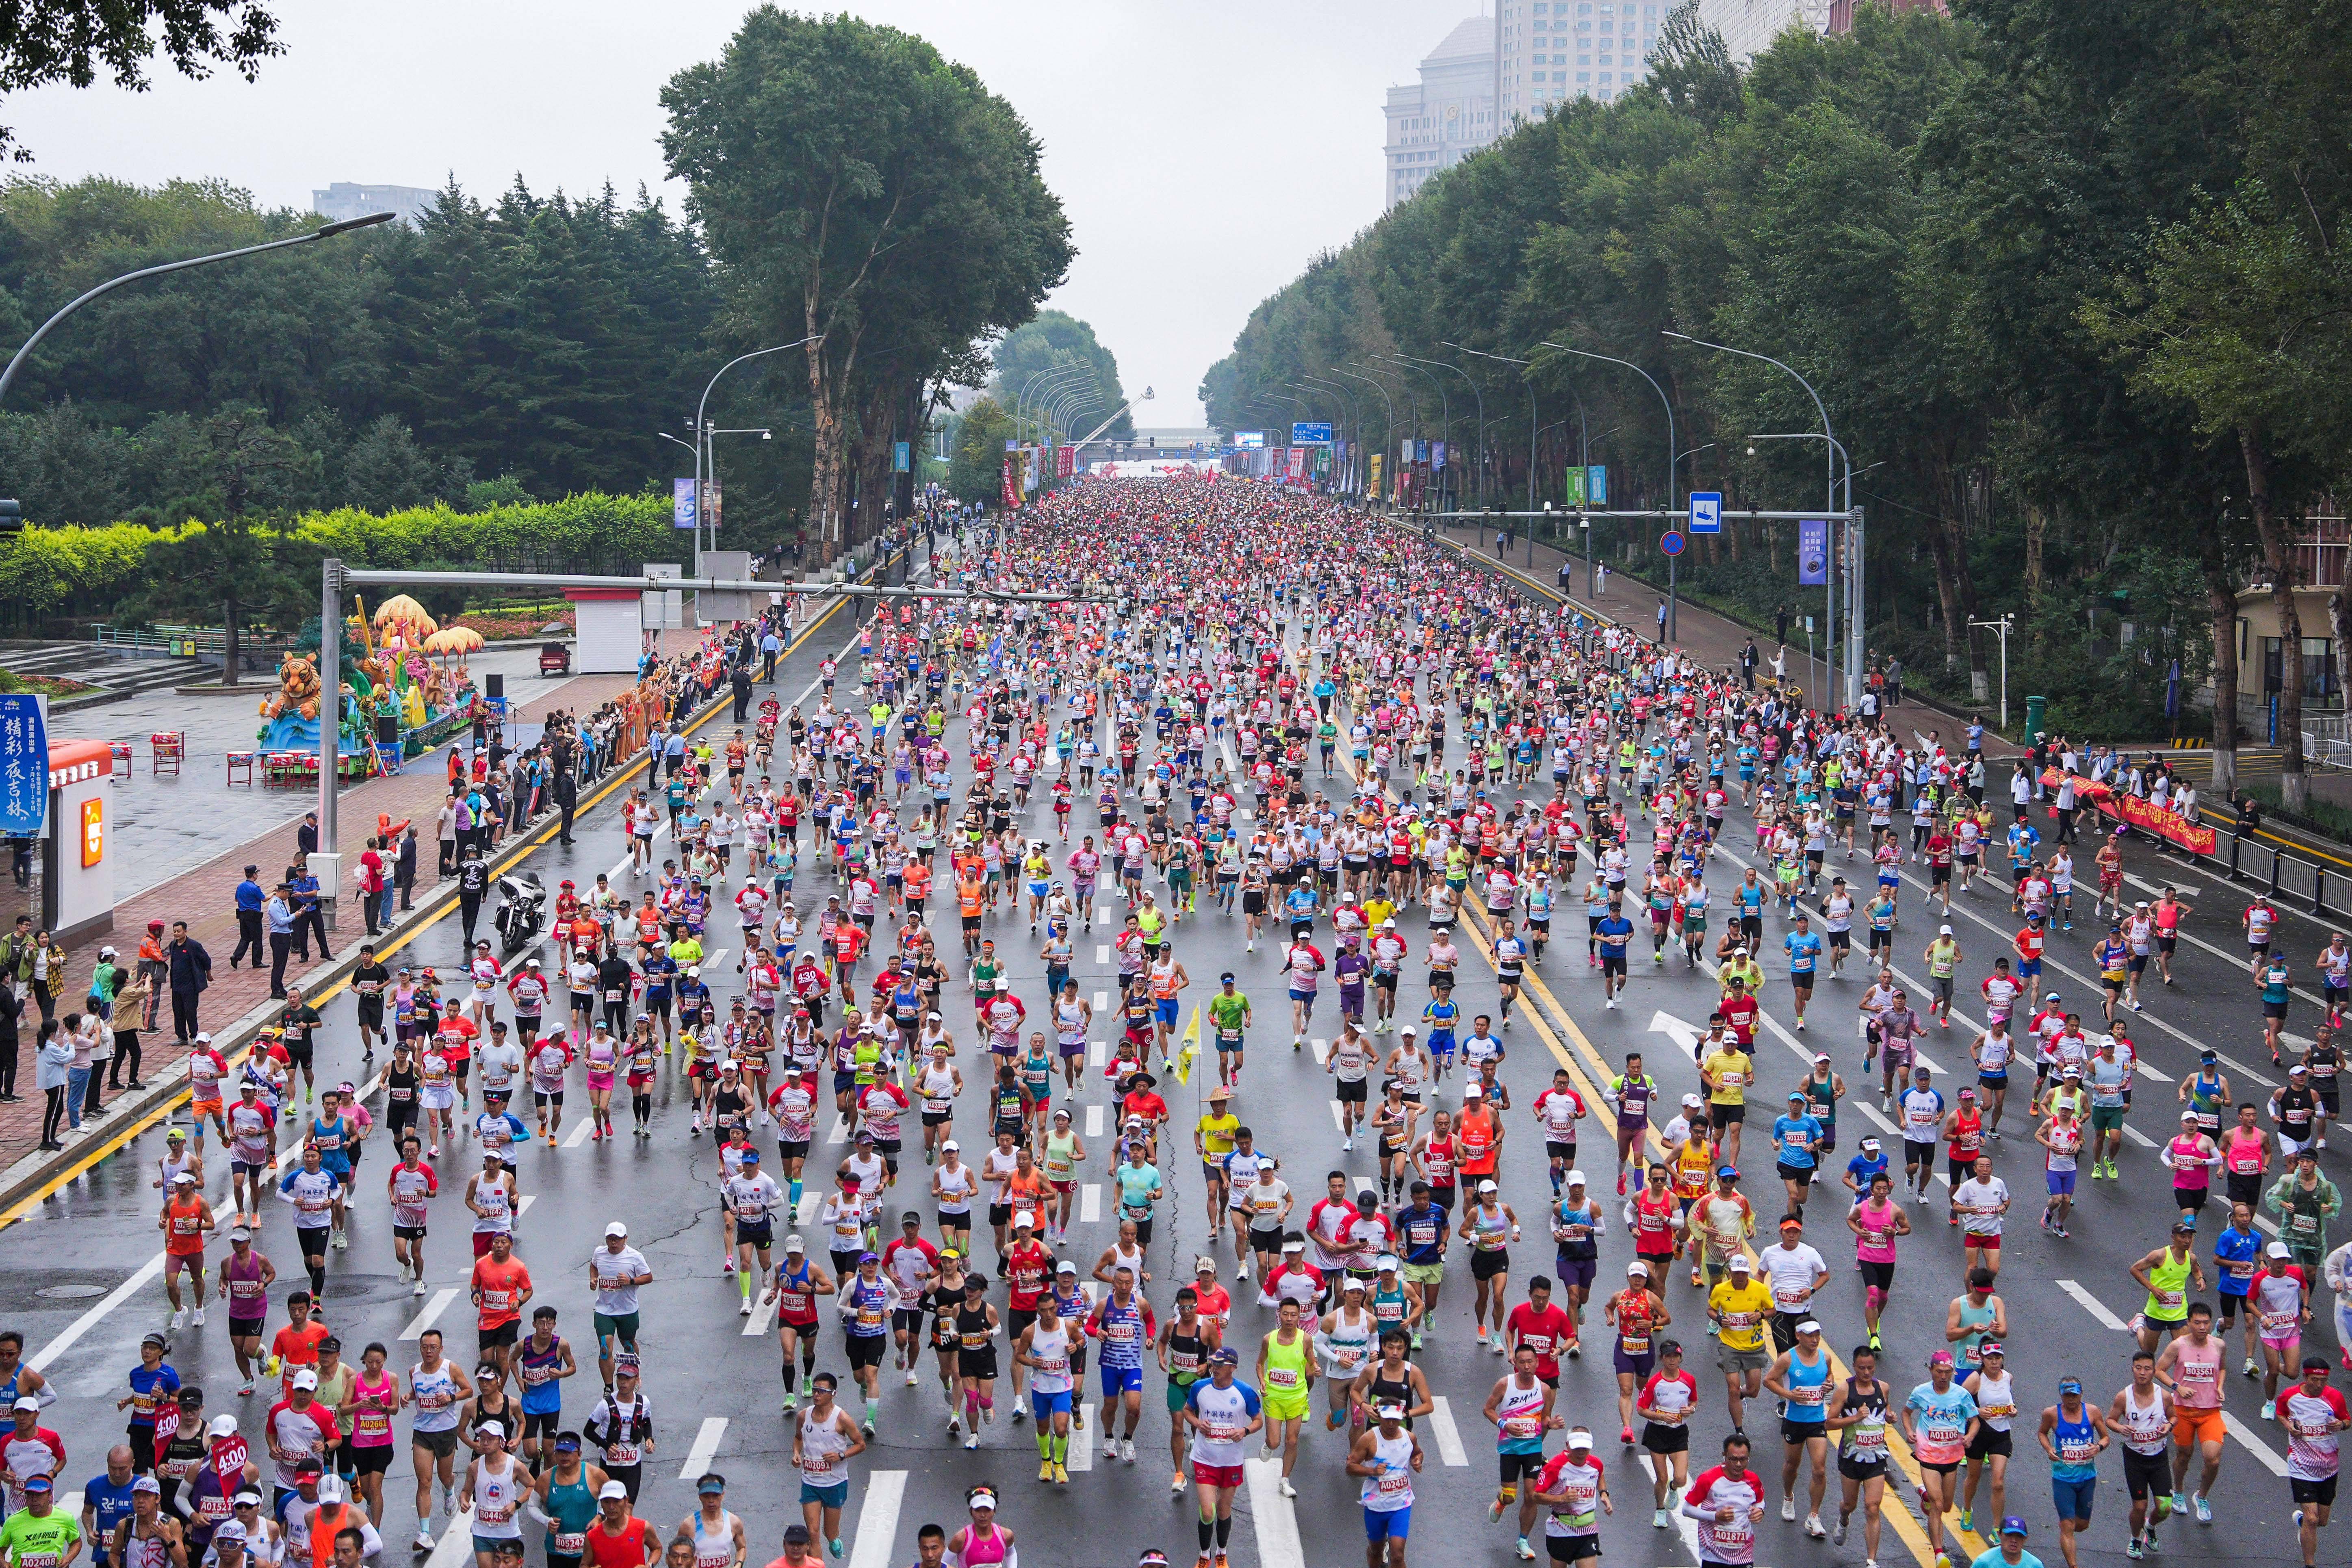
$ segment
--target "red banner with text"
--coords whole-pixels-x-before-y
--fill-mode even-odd
[[[1016,510],[1021,504],[1019,492],[1015,483],[1013,459],[1009,457],[1003,459],[1001,498],[1001,504],[1007,510]]]
[[[2215,852],[2218,833],[2212,828],[2196,824],[2176,812],[2158,806],[2147,800],[2116,790],[2108,784],[2077,774],[2073,780],[2077,800],[2106,816],[2206,856]],[[2042,775],[2044,791],[2055,792],[2064,777],[2057,768],[2046,768]]]

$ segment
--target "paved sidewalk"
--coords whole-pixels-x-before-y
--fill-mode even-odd
[[[258,837],[273,826],[296,821],[315,802],[315,788],[226,785],[226,752],[254,748],[260,703],[278,689],[274,679],[248,677],[250,695],[182,697],[168,689],[113,704],[58,715],[50,729],[59,738],[128,742],[133,752],[130,777],[118,777],[108,801],[110,844],[119,857],[117,897],[122,900],[204,865],[216,856],[224,840]],[[478,679],[493,671],[503,674],[509,701],[536,704],[563,690],[574,703],[604,700],[581,695],[604,677],[541,677],[535,647],[487,650],[468,661]],[[152,735],[169,730],[184,731],[188,754],[181,774],[155,774],[152,765]]]
[[[1552,547],[1517,539],[1502,561],[1495,556],[1492,537],[1473,525],[1442,529],[1439,537],[1490,568],[1500,568],[1557,596],[1558,574],[1563,563],[1575,566],[1569,601],[1594,615],[1653,639],[1658,634],[1657,609],[1666,597],[1664,592],[1627,574],[1612,571],[1600,595],[1587,595],[1585,563]],[[1685,601],[1675,610],[1676,644],[1710,668],[1737,668],[1741,649],[1752,635],[1767,668],[1774,648],[1769,634],[1755,634],[1726,617]],[[1896,705],[1888,715],[1896,727],[1939,737],[1956,752],[1964,746],[1965,721],[1914,700]],[[1825,687],[1817,668],[1809,681],[1802,647],[1791,647],[1785,667],[1788,676],[1811,689]],[[2021,749],[1988,732],[1985,751],[1989,763],[2021,754]]]

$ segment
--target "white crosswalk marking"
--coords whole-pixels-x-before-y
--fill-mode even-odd
[[[1244,1461],[1249,1502],[1261,1568],[1305,1568],[1306,1558],[1301,1542],[1294,1502],[1280,1494],[1281,1460],[1252,1457]]]
[[[774,1302],[762,1304],[756,1288],[751,1316],[744,1320],[741,1335],[745,1337],[756,1337],[768,1331],[774,1323],[778,1304]]]
[[[1093,1224],[1099,1219],[1101,1184],[1082,1184],[1078,1209],[1078,1218],[1081,1223]]]
[[[425,1562],[425,1568],[462,1568],[475,1560],[471,1527],[475,1511],[469,1509],[460,1512],[446,1522],[444,1530],[431,1554]]]
[[[1469,1465],[1467,1454],[1451,1413],[1449,1401],[1444,1396],[1435,1396],[1428,1420],[1442,1462],[1448,1467],[1461,1468]]]
[[[425,1305],[401,1331],[398,1338],[403,1341],[412,1341],[420,1338],[422,1333],[433,1326],[440,1314],[457,1299],[460,1292],[457,1288],[445,1288],[435,1292],[428,1300]]]
[[[2073,1279],[2062,1279],[2055,1281],[2062,1290],[2073,1298],[2101,1325],[2114,1331],[2126,1331],[2127,1325],[2117,1318],[2084,1286]]]
[[[1111,948],[1107,944],[1097,944],[1097,963],[1101,964],[1107,964],[1110,960]],[[1097,998],[1101,996],[1102,993],[1097,993]]]
[[[679,1474],[681,1480],[691,1480],[707,1472],[721,1444],[729,1423],[727,1417],[704,1417]]]
[[[867,1475],[847,1568],[891,1568],[895,1534],[904,1499],[908,1472],[904,1470],[876,1470]]]
[[[814,1220],[821,1207],[822,1200],[819,1194],[814,1192],[804,1191],[796,1209],[796,1224],[806,1226]]]
[[[1091,1066],[1100,1068],[1106,1065],[1108,1058],[1108,1042],[1104,1040],[1093,1040],[1088,1043],[1088,1059]]]
[[[1091,1139],[1101,1136],[1104,1120],[1104,1107],[1099,1104],[1090,1104],[1086,1109],[1085,1137]]]
[[[1329,1042],[1324,1038],[1310,1038],[1309,1045],[1318,1067],[1325,1065],[1328,1059],[1329,1049]]]
[[[1334,1121],[1336,1129],[1344,1131],[1347,1126],[1347,1119],[1345,1104],[1341,1101],[1333,1098],[1328,1103]]]
[[[1112,922],[1112,910],[1110,906],[1106,904],[1097,906],[1096,920],[1097,923],[1108,925]]]
[[[1093,994],[1092,1005],[1097,1015],[1108,1007],[1108,994],[1107,991],[1097,990]]]
[[[829,1125],[825,1141],[830,1145],[837,1145],[847,1142],[848,1127],[846,1118],[837,1112]]]
[[[593,1114],[577,1121],[569,1135],[562,1140],[562,1146],[568,1148],[577,1147],[587,1141],[595,1125]]]

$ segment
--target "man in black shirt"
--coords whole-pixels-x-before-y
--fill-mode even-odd
[[[306,1003],[299,985],[289,987],[285,1009],[279,1018],[281,1037],[289,1065],[288,1089],[290,1096],[293,1072],[299,1069],[304,1080],[304,1100],[311,1100],[315,1085],[313,1036],[322,1021],[320,1013]]]
[[[478,845],[469,847],[458,871],[458,891],[464,947],[470,952],[475,945],[475,931],[481,905],[489,885],[489,867]]]
[[[383,1003],[383,993],[392,980],[389,969],[378,960],[374,943],[369,942],[362,945],[357,966],[352,975],[358,1025],[362,1037],[364,1057],[373,1057],[376,1042],[385,1038]]]

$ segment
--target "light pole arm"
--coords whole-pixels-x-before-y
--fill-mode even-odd
[[[91,301],[128,283],[205,265],[325,239],[353,230],[392,221],[398,215],[387,212],[325,225],[310,233],[217,253],[165,263],[124,274],[91,288],[52,314],[16,352],[0,375],[0,402],[4,402],[8,389],[31,352],[66,318]]]

